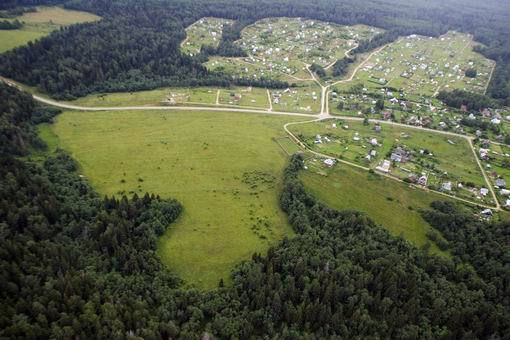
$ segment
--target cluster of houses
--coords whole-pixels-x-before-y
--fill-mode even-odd
[[[293,89],[287,88],[288,89],[282,90],[271,91],[271,99],[273,103],[277,105],[280,104],[285,106],[289,103],[295,106],[300,104],[301,100],[307,100],[311,99],[316,103],[319,99],[317,92],[313,91],[309,93],[304,90],[301,94],[297,89]],[[309,112],[312,111],[312,107],[308,105],[299,107],[300,110]],[[284,100],[284,97],[288,97],[288,100]]]
[[[293,75],[304,68],[295,66],[298,60],[300,67],[303,62],[309,64],[315,63],[324,67],[336,61],[336,57],[343,57],[344,51],[355,46],[356,41],[363,39],[368,39],[380,33],[377,29],[358,26],[349,27],[317,21],[300,19],[276,18],[278,19],[264,19],[245,29],[242,34],[242,39],[239,44],[248,53],[249,57],[245,59],[246,62],[262,64],[268,71],[276,71]]]
[[[232,20],[208,17],[199,20],[186,29],[188,38],[183,45],[183,50],[191,56],[193,56],[199,53],[202,46],[206,44],[216,46],[220,41],[222,34],[224,25],[230,24]]]
[[[426,90],[431,96],[437,89],[446,88],[461,88],[465,87],[475,91],[483,89],[489,77],[490,71],[493,65],[491,61],[482,59],[467,51],[463,54],[458,53],[460,43],[469,44],[469,37],[455,33],[450,33],[438,39],[411,35],[381,51],[375,56],[375,60],[364,65],[362,71],[366,73],[366,77],[375,83],[381,85],[385,85],[400,77],[404,79],[401,86],[411,93],[422,93]],[[477,78],[470,78],[465,76],[465,69],[477,67]],[[432,48],[438,53],[429,53]]]

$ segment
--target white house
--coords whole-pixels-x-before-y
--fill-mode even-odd
[[[336,162],[332,159],[327,158],[329,159],[324,160],[324,164],[329,167],[332,167],[335,163]]]

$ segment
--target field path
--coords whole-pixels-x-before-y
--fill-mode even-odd
[[[220,91],[220,89],[217,90],[217,91],[215,104],[218,105],[219,105]]]
[[[357,164],[313,151],[306,147],[287,127],[291,125],[322,121],[328,119],[333,119],[351,121],[363,121],[365,118],[349,116],[333,116],[329,114],[325,99],[329,93],[328,90],[329,86],[323,86],[316,80],[321,87],[322,91],[321,106],[321,111],[320,115],[295,112],[271,111],[272,105],[270,100],[270,110],[243,108],[200,106],[130,106],[123,107],[121,106],[109,107],[88,107],[69,104],[60,102],[33,94],[32,95],[35,100],[45,104],[61,108],[82,111],[104,111],[149,110],[186,111],[205,111],[228,112],[255,113],[306,117],[313,119],[300,122],[288,123],[284,125],[284,129],[290,137],[300,148],[305,149],[318,156],[336,159],[339,162],[368,171],[371,169]],[[419,186],[414,186],[423,190],[430,191],[467,203],[496,210],[501,210],[501,206],[479,159],[472,141],[473,137],[448,131],[436,130],[419,126],[414,126],[390,121],[374,119],[368,121],[381,124],[397,126],[412,129],[426,131],[433,133],[463,138],[467,140],[495,203],[495,207],[482,204],[444,193]],[[11,86],[18,88],[22,90],[22,86],[1,76],[0,80]],[[393,176],[381,173],[385,177],[402,182],[402,180]]]
[[[477,154],[473,144],[472,141],[473,137],[466,137],[470,146],[470,147],[473,152],[474,156],[481,171],[486,182],[488,188],[491,193],[492,196],[497,208],[499,211],[501,207],[494,190],[480,160]]]
[[[389,43],[382,46],[370,53],[365,59],[365,60],[356,67],[351,74],[349,78],[341,80],[340,80],[329,85],[327,86],[333,86],[340,83],[344,83],[352,81],[359,70],[361,68],[366,65],[371,58],[376,54],[383,50],[384,49],[389,45],[393,43],[397,43],[401,41],[403,39],[402,37],[393,42]]]
[[[355,46],[348,50],[344,52],[344,56],[348,58],[351,56],[348,54],[359,46],[356,42],[355,45]],[[331,63],[325,67],[323,68],[326,70],[327,70],[333,66],[338,60],[337,58],[336,60]]]
[[[267,95],[267,97],[269,105],[268,111],[272,111],[273,109],[272,103],[271,96],[269,89],[266,89]]]

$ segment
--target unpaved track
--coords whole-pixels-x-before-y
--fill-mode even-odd
[[[65,109],[84,111],[117,111],[136,110],[191,111],[210,111],[225,112],[258,113],[274,115],[297,116],[312,118],[311,120],[288,123],[284,125],[284,129],[294,142],[299,146],[318,156],[322,157],[335,158],[330,156],[316,152],[306,147],[288,128],[288,126],[321,121],[327,119],[335,119],[353,121],[363,121],[365,118],[348,116],[333,116],[329,114],[328,89],[333,85],[352,81],[359,69],[365,65],[374,55],[384,49],[388,45],[385,45],[369,54],[366,59],[355,68],[349,78],[324,86],[320,82],[309,68],[310,65],[305,65],[312,78],[321,88],[321,109],[319,114],[310,114],[295,112],[272,111],[272,105],[269,90],[267,90],[269,105],[269,109],[259,109],[201,106],[158,106],[90,107],[74,105],[53,100],[36,95],[32,95],[35,100],[45,104]],[[444,193],[445,192],[436,191],[414,185],[411,186],[419,189],[433,192],[465,203],[497,210],[502,210],[494,190],[482,166],[472,142],[473,137],[451,132],[438,130],[388,121],[375,119],[370,119],[371,122],[402,127],[406,128],[426,131],[439,134],[463,138],[467,140],[495,203],[495,207],[482,204]],[[368,171],[369,168],[344,160],[334,158],[339,162]],[[22,87],[16,83],[0,76],[0,80],[12,86],[22,89]],[[403,181],[391,175],[380,173],[385,177],[401,182]],[[218,106],[219,93],[218,89],[216,104]]]

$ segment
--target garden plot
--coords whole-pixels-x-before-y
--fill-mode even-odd
[[[434,98],[424,98],[418,102],[409,100],[401,95],[400,97],[401,92],[395,91],[379,91],[369,88],[365,88],[360,84],[356,84],[347,90],[341,91],[335,86],[329,96],[329,102],[330,112],[333,114],[357,116],[362,117],[366,115],[371,118],[383,120],[390,120],[410,125],[452,131],[459,133],[464,133],[464,127],[459,124],[464,115],[456,110],[448,108],[441,102]],[[382,100],[383,106],[378,108],[377,100]]]
[[[67,103],[84,106],[109,107],[149,106],[170,105],[176,105],[191,104],[206,105],[215,104],[217,89],[210,87],[184,88],[176,88],[162,88],[153,90],[132,92],[123,92],[103,94],[92,94]]]
[[[501,205],[510,211],[510,147],[497,144],[492,144],[487,141],[481,141],[475,145],[476,150],[480,158],[491,183],[495,189],[496,195]]]
[[[444,135],[386,124],[379,125],[371,124],[366,125],[361,122],[333,120],[313,123],[294,125],[290,128],[310,149],[388,174],[411,183],[482,202],[491,203],[491,198],[482,174],[466,139],[458,137]]]
[[[372,56],[356,74],[355,80],[364,84],[364,86],[374,88],[389,87],[403,90],[408,97],[414,95],[434,96],[440,90],[463,89],[479,93],[483,93],[490,77],[494,62],[485,58],[472,50],[473,41],[471,36],[454,32],[450,32],[438,38],[427,37],[412,35],[398,40]],[[470,74],[469,70],[475,71],[475,74]]]
[[[245,62],[229,62],[230,58],[217,58],[213,61],[206,64],[209,69],[229,69],[233,74],[254,77],[268,77],[281,79],[282,75],[295,81],[310,80],[310,75],[306,69],[306,64],[317,64],[325,68],[344,56],[346,52],[355,47],[359,41],[372,39],[375,35],[380,34],[382,30],[362,25],[350,26],[342,26],[330,23],[312,20],[307,20],[299,18],[267,18],[243,29],[241,39],[236,42],[249,56],[241,60]],[[258,68],[250,68],[247,64],[258,65]]]
[[[218,103],[221,105],[231,105],[247,107],[263,108],[265,109],[269,108],[268,98],[266,89],[264,89],[249,87],[236,87],[231,89],[221,89]]]
[[[317,86],[309,85],[311,86],[300,87],[296,87],[284,89],[270,90],[270,94],[272,102],[273,111],[297,112],[312,113],[319,113],[321,104],[321,89]]]
[[[202,46],[210,46],[217,47],[221,39],[224,25],[229,25],[233,22],[227,19],[223,19],[210,17],[206,17],[201,19],[190,26],[186,30],[187,37],[183,42],[181,46],[181,51],[191,56],[198,54],[200,51]]]

